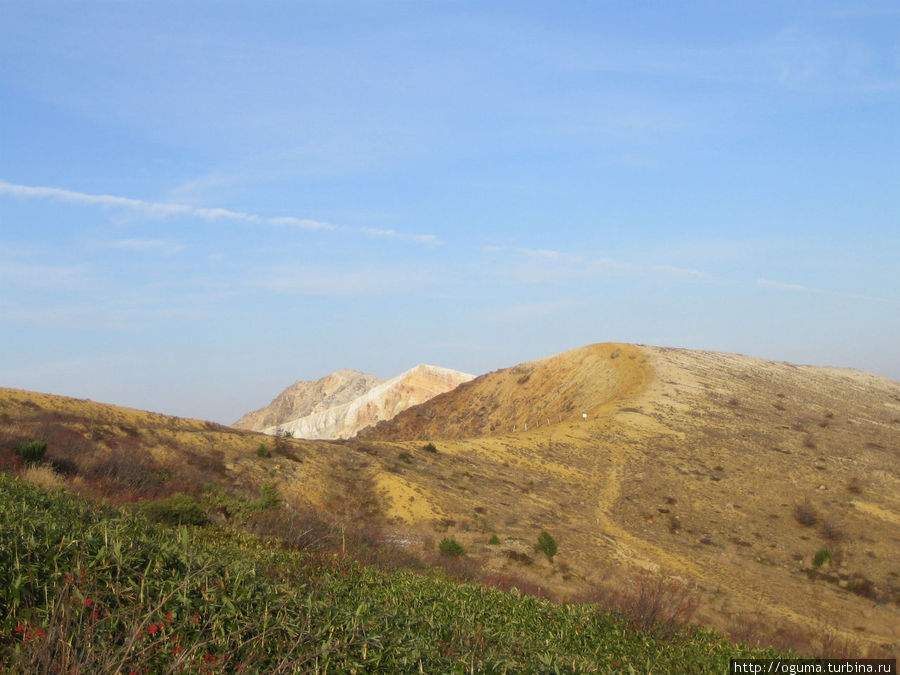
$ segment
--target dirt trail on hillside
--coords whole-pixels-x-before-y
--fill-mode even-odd
[[[821,632],[827,632],[846,640],[855,641],[861,638],[867,642],[884,644],[897,639],[896,630],[861,636],[858,631],[839,627],[832,622],[796,611],[788,602],[796,605],[796,599],[781,592],[782,586],[774,583],[770,586],[747,583],[748,579],[733,564],[725,565],[705,557],[700,563],[670,549],[665,549],[629,530],[627,524],[619,522],[614,511],[623,491],[623,476],[647,462],[647,458],[623,446],[610,445],[608,454],[612,464],[605,474],[605,482],[599,489],[596,519],[604,539],[614,537],[617,554],[624,563],[652,572],[661,572],[669,576],[687,577],[707,589],[714,588],[729,579],[730,602],[746,608],[761,606],[769,616],[776,616],[786,623],[815,626]],[[678,359],[666,361],[654,353],[640,387],[634,388],[615,403],[629,403],[630,407],[641,410],[654,408],[664,404],[671,407],[671,401],[661,397],[670,395],[674,385],[702,389],[704,385],[676,366]],[[900,517],[877,506],[858,501],[852,503],[859,511],[871,514],[892,524],[900,523]],[[873,379],[867,374],[837,371],[841,375],[863,386]],[[598,425],[613,424],[612,419],[598,421]],[[669,433],[678,434],[677,430],[669,429]]]

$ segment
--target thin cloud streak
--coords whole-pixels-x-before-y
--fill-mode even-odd
[[[441,243],[436,235],[424,234],[411,234],[401,233],[391,229],[383,229],[368,227],[362,227],[358,230],[363,233],[374,237],[391,239],[406,240],[432,246],[438,245]]]
[[[84,193],[56,187],[20,185],[0,180],[0,194],[22,199],[40,199],[62,201],[87,206],[97,206],[102,208],[123,209],[138,213],[148,218],[161,219],[178,216],[196,217],[211,222],[227,220],[257,224],[294,227],[311,231],[332,231],[357,232],[371,236],[412,242],[433,246],[441,243],[434,234],[411,234],[368,227],[356,229],[334,225],[326,222],[292,216],[267,217],[223,208],[206,208],[174,203],[154,202],[112,195]]]
[[[784,283],[763,278],[759,278],[756,283],[762,287],[791,292],[819,294],[840,298],[890,303],[897,303],[897,300],[883,297],[844,292],[832,291],[824,289],[796,284]]]

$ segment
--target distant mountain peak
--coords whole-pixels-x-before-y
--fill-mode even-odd
[[[244,416],[232,426],[273,434],[286,431],[297,438],[320,439],[349,438],[365,427],[391,418],[400,412],[453,389],[460,384],[471,380],[474,376],[447,368],[425,364],[419,364],[387,381],[350,369],[342,369],[312,382],[298,382],[284,390],[269,406]]]

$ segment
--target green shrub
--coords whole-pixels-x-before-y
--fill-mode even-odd
[[[430,443],[425,444],[422,449],[427,452],[433,453],[437,453],[438,451],[435,445],[431,442],[428,442]]]
[[[498,545],[501,543],[499,538],[495,533],[490,539],[488,543],[491,545]]]
[[[454,539],[450,538],[445,538],[440,542],[439,547],[442,554],[453,557],[463,555],[465,552],[464,548]]]
[[[408,464],[413,464],[413,459],[410,453],[404,451],[398,454],[398,459]]]
[[[551,560],[558,550],[558,544],[552,535],[545,531],[542,531],[538,538],[536,549],[546,554]]]
[[[280,508],[282,499],[275,485],[270,483],[265,485],[262,489],[262,496],[257,500],[250,503],[250,509],[253,511],[265,511]]]
[[[182,493],[177,493],[162,500],[142,502],[139,509],[153,522],[170,525],[204,525],[207,521],[206,509],[192,496]]]
[[[29,441],[20,441],[14,448],[14,452],[18,455],[27,463],[37,463],[42,460],[47,448],[47,443],[43,441],[35,440]]]
[[[259,457],[269,457],[269,452],[266,446],[261,443],[256,450],[256,455]]]
[[[814,555],[813,562],[814,566],[820,567],[826,562],[833,562],[833,557],[831,552],[828,548],[823,548]]]

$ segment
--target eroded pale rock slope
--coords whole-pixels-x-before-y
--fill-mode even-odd
[[[284,403],[271,414],[263,414],[267,409],[245,416],[236,426],[255,415],[252,426],[246,423],[242,427],[273,434],[286,431],[296,438],[315,439],[329,439],[350,438],[363,428],[383,420],[388,420],[409,407],[423,403],[472,379],[472,375],[449,369],[422,364],[386,381],[352,371],[342,371],[312,383],[297,383],[294,388],[303,389],[303,396],[310,399],[319,393],[320,399],[317,403],[304,398],[304,406],[296,405],[291,408]],[[338,376],[343,373],[357,375],[340,386]],[[275,406],[290,391],[289,387],[270,407]],[[295,412],[285,414],[288,409]],[[310,385],[303,388],[298,385]]]
[[[245,415],[232,425],[238,428],[259,431],[314,414],[349,403],[386,381],[375,376],[350,369],[343,369],[314,381],[298,381],[281,392],[268,406]]]

